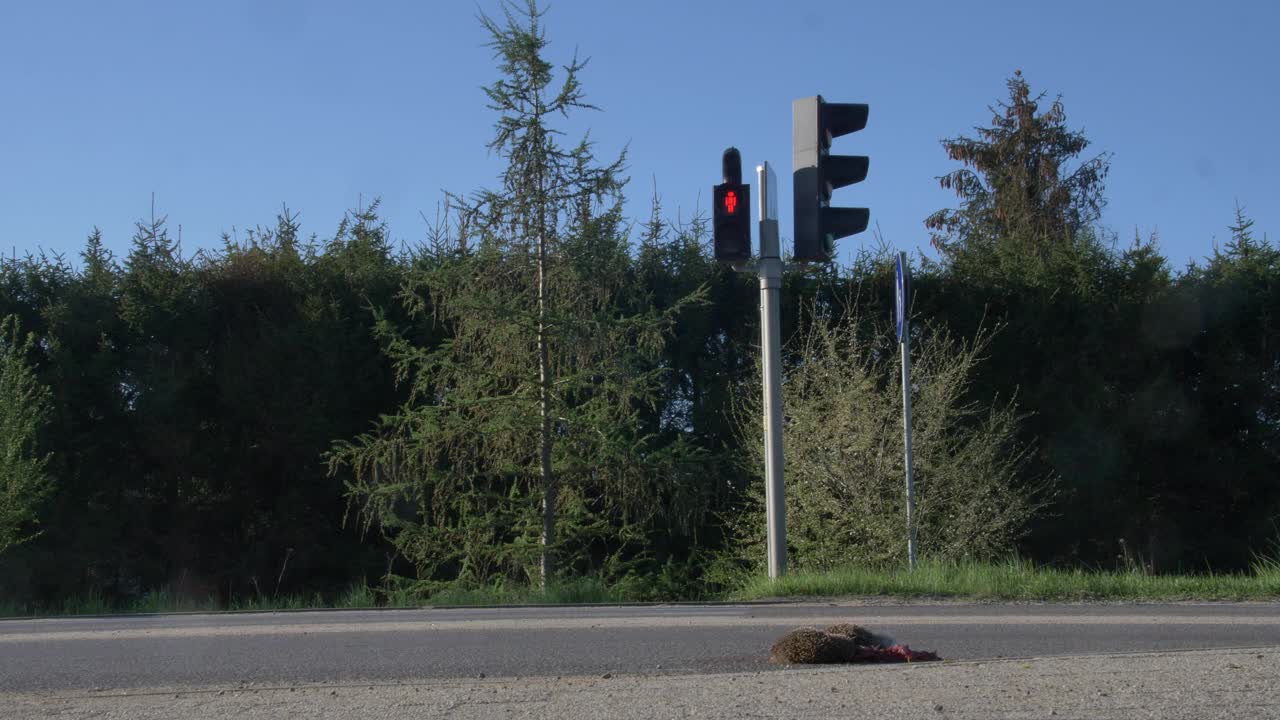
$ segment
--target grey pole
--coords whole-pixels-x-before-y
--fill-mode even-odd
[[[916,528],[914,520],[914,496],[911,409],[911,367],[909,325],[909,308],[910,298],[908,297],[910,272],[906,254],[900,252],[898,260],[899,272],[898,312],[901,325],[900,345],[901,349],[904,437],[904,451],[906,486],[906,519],[908,534],[909,569],[914,570],[917,564],[917,551]]]
[[[911,366],[909,337],[904,336],[901,348],[903,375],[904,425],[906,480],[906,511],[907,519],[909,568],[915,570],[917,562],[917,549],[916,528],[914,520],[914,492],[912,450],[911,406],[910,378]]]
[[[780,296],[783,268],[779,247],[776,194],[776,177],[767,162],[757,167],[760,190],[759,197],[760,261],[759,265],[761,329],[763,368],[763,389],[768,559],[768,574],[771,581],[786,574],[787,555],[783,469],[783,404],[781,390]]]

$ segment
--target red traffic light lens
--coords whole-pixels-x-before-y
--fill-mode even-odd
[[[738,203],[738,197],[734,191],[728,191],[724,197],[724,206],[726,211],[730,214],[735,214]]]

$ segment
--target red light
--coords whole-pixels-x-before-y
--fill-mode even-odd
[[[734,191],[729,191],[725,194],[724,201],[725,209],[730,214],[734,214],[738,203],[738,199]]]

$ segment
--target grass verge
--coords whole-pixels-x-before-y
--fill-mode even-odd
[[[936,597],[976,600],[1045,601],[1077,601],[1280,600],[1280,558],[1259,558],[1248,573],[1180,575],[1155,575],[1137,571],[1099,571],[1038,567],[1029,562],[1013,560],[999,563],[957,563],[921,562],[916,570],[852,567],[824,572],[797,572],[772,583],[765,578],[754,578],[718,599],[737,600],[827,597]],[[613,587],[594,577],[563,580],[544,591],[533,586],[505,585],[476,588],[446,588],[428,596],[408,589],[378,590],[358,581],[337,595],[299,595],[238,599],[225,606],[212,599],[202,601],[177,597],[166,591],[153,592],[124,605],[114,604],[97,594],[71,598],[51,607],[31,607],[0,600],[0,617],[128,614],[178,612],[256,611],[345,608],[597,603],[636,601],[646,596],[644,583],[634,578]]]
[[[11,617],[135,614],[177,612],[264,611],[314,609],[346,609],[384,607],[405,608],[435,606],[601,603],[633,600],[623,587],[612,588],[596,578],[576,578],[557,583],[544,592],[541,588],[511,585],[468,589],[448,588],[427,596],[408,590],[379,591],[363,583],[353,583],[343,592],[329,598],[320,594],[238,598],[224,605],[212,598],[200,600],[175,596],[166,590],[155,591],[125,604],[113,603],[96,593],[64,599],[60,604],[44,607],[24,605],[0,599],[0,618]]]
[[[418,600],[417,604],[429,604],[433,606],[495,605],[600,603],[620,602],[632,599],[618,588],[611,588],[597,578],[576,578],[555,583],[544,591],[539,587],[511,585],[463,589],[447,588],[432,595],[427,600]],[[398,598],[392,597],[390,601],[395,602]]]
[[[1137,571],[1101,571],[1039,567],[1029,562],[1013,560],[999,563],[956,563],[920,562],[915,570],[852,567],[822,572],[796,572],[771,583],[767,578],[754,578],[733,594],[732,599],[749,600],[769,598],[862,596],[931,597],[984,600],[1047,601],[1110,600],[1116,601],[1237,600],[1280,600],[1280,560],[1262,559],[1254,563],[1252,572],[1232,574],[1158,575]]]

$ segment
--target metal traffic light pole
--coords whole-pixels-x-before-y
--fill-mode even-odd
[[[742,183],[740,152],[732,146],[723,152],[722,163],[723,182],[713,188],[713,244],[716,260],[732,267],[737,272],[756,272],[760,285],[760,300],[764,426],[768,577],[775,580],[786,573],[785,495],[783,477],[783,448],[782,373],[780,323],[780,294],[784,269],[779,243],[776,176],[767,161],[756,168],[759,187],[758,224],[760,244],[759,261],[751,261],[750,212],[750,186]]]
[[[756,168],[760,190],[759,219],[760,257],[757,269],[760,286],[760,298],[765,455],[768,574],[771,581],[785,574],[787,565],[784,480],[783,475],[783,426],[782,369],[780,327],[780,295],[784,268],[780,250],[777,215],[776,176],[767,161]]]
[[[750,227],[743,212],[749,208],[750,186],[742,184],[740,152],[730,146],[722,157],[723,182],[713,188],[713,247],[716,260],[742,272],[756,271],[760,284],[760,299],[764,425],[768,575],[772,581],[786,574],[787,557],[783,447],[783,420],[780,297],[784,267],[779,244],[776,176],[767,161],[756,168],[760,188],[758,208],[760,255],[758,262],[750,262]],[[870,162],[866,156],[831,155],[831,139],[864,129],[869,109],[866,104],[828,103],[819,95],[793,101],[793,178],[795,233],[794,259],[799,262],[829,262],[834,256],[834,240],[865,231],[870,213],[866,208],[831,207],[831,191],[865,180]]]

